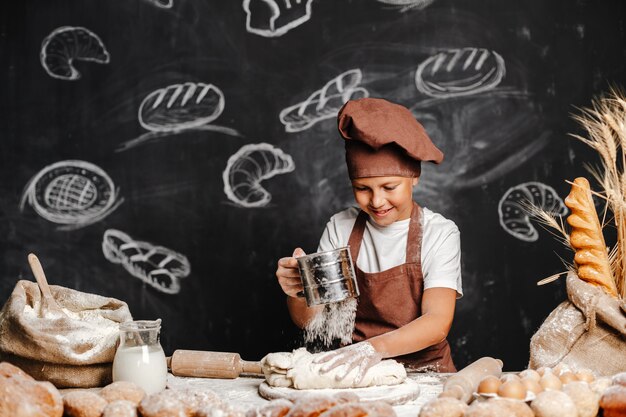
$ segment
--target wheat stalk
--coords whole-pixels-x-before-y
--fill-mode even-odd
[[[611,249],[609,257],[614,280],[619,294],[622,299],[626,298],[626,141],[626,99],[620,90],[612,88],[608,96],[593,100],[591,108],[583,108],[580,115],[572,116],[586,131],[588,137],[572,134],[571,136],[586,144],[597,152],[600,157],[600,167],[587,167],[589,171],[601,186],[603,193],[593,193],[606,200],[608,208],[613,214],[612,218],[617,231],[617,239],[616,246]]]

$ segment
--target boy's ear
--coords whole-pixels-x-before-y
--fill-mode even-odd
[[[419,177],[413,177],[412,182],[412,186],[416,186],[417,185],[419,181]]]

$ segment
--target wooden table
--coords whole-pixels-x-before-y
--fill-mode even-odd
[[[258,386],[265,379],[258,377],[240,377],[236,379],[213,379],[178,377],[168,374],[168,388],[206,388],[214,391],[223,399],[231,404],[246,409],[265,404],[267,401],[258,394]],[[420,384],[420,394],[417,399],[402,405],[394,406],[394,409],[399,417],[416,417],[424,404],[431,399],[436,397],[442,390],[443,383],[449,374],[425,373],[409,373],[408,377]]]

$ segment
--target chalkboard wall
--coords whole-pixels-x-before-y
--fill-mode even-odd
[[[415,200],[455,221],[461,230],[464,297],[458,301],[454,325],[449,337],[457,367],[486,355],[502,358],[508,370],[522,369],[527,363],[530,337],[552,309],[566,297],[562,280],[537,288],[536,281],[565,269],[559,257],[571,262],[571,254],[535,222],[516,217],[520,199],[527,194],[536,204],[560,210],[570,187],[564,181],[586,173],[583,163],[594,163],[596,155],[567,134],[581,131],[570,116],[596,96],[626,82],[626,5],[623,1],[399,0],[24,0],[5,3],[0,18],[0,67],[2,71],[0,129],[0,300],[5,301],[18,279],[33,279],[25,257],[30,251],[39,255],[51,283],[125,300],[136,319],[163,318],[162,343],[167,354],[178,348],[241,352],[243,359],[258,359],[270,351],[289,350],[302,344],[300,332],[291,324],[275,275],[276,261],[299,246],[312,253],[330,215],[354,203],[344,161],[343,144],[336,131],[335,112],[346,99],[366,96],[386,98],[409,107],[447,156],[442,166],[424,166]]]

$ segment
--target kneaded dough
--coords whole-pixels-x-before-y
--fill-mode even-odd
[[[312,363],[321,354],[313,354],[301,348],[290,352],[271,353],[262,359],[261,364],[268,384],[277,387],[290,387],[298,389],[350,388],[359,388],[380,385],[396,385],[402,383],[407,377],[405,367],[393,359],[384,360],[370,368],[359,383],[355,384],[355,378],[359,369],[353,369],[344,379],[336,380],[335,376],[343,370],[343,365],[336,368],[325,374],[320,374],[321,365]]]

